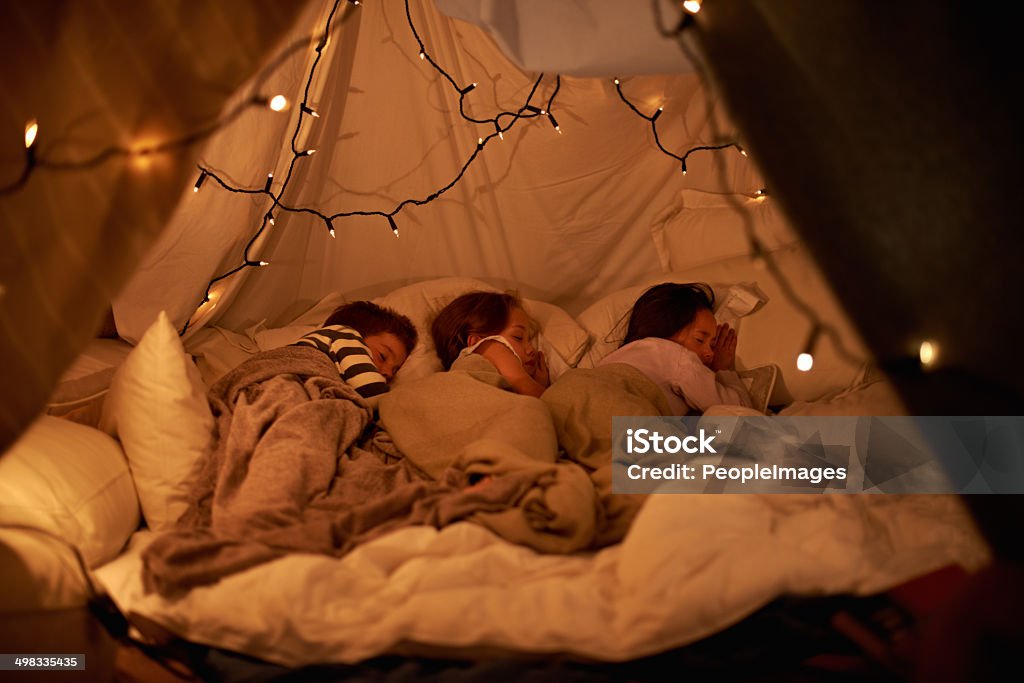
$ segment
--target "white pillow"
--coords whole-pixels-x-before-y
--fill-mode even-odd
[[[100,427],[121,440],[134,479],[145,520],[151,529],[158,530],[172,526],[187,506],[188,480],[204,454],[212,436],[213,417],[206,398],[206,388],[194,363],[185,353],[178,335],[165,313],[161,313],[116,373],[103,409]]]
[[[114,558],[139,524],[139,507],[134,486],[124,454],[116,441],[99,430],[59,418],[44,415],[39,418],[0,459],[0,525],[25,525],[54,534],[78,548],[89,567],[95,567]]]
[[[590,333],[592,340],[587,359],[581,364],[592,367],[602,358],[618,348],[625,336],[629,312],[638,297],[649,287],[664,282],[702,282],[687,273],[674,273],[656,277],[644,284],[623,289],[608,295],[590,306],[577,317],[577,322]],[[727,285],[709,283],[715,294],[715,313],[719,322],[727,322],[739,330],[739,319],[749,315],[765,304],[767,299],[754,283]]]
[[[670,207],[656,218],[651,230],[653,239],[663,270],[667,272],[678,271],[738,256],[749,256],[751,251],[744,220],[749,218],[754,231],[765,250],[771,251],[800,241],[770,196],[755,198],[740,194],[726,195],[684,189]],[[737,209],[730,200],[742,208]]]

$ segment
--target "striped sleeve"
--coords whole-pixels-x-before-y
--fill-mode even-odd
[[[387,392],[388,388],[386,380],[373,362],[370,351],[359,332],[350,327],[338,325],[321,328],[310,333],[296,341],[295,345],[311,346],[327,354],[335,364],[343,380],[351,386],[364,398],[370,398]]]

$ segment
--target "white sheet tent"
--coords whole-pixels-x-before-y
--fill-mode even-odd
[[[187,337],[210,324],[240,330],[259,322],[283,324],[331,291],[371,298],[408,283],[450,275],[477,277],[578,313],[605,294],[646,280],[664,271],[650,231],[684,189],[751,194],[767,186],[815,257],[859,332],[915,414],[1022,414],[1024,377],[1009,330],[1022,288],[1016,275],[1024,256],[1015,207],[1021,112],[1009,81],[1019,62],[1006,18],[912,2],[865,7],[861,2],[706,3],[685,43],[701,54],[714,88],[681,52],[677,38],[660,38],[665,60],[625,62],[614,55],[633,50],[628,21],[600,23],[601,13],[634,3],[581,3],[410,0],[410,15],[431,58],[464,90],[465,112],[481,120],[529,104],[554,114],[500,119],[503,133],[459,116],[459,92],[421,56],[401,2],[125,2],[7,4],[2,11],[0,42],[9,47],[0,82],[0,363],[5,374],[0,449],[6,448],[40,410],[58,378],[96,331],[111,307],[118,335],[135,343],[162,309]],[[1020,502],[993,497],[972,504],[997,553],[1020,560]],[[682,175],[679,162],[656,148],[650,123],[629,109],[616,92],[615,75],[638,110],[657,117],[659,140],[673,152],[740,141],[758,167],[732,147],[691,154]],[[923,338],[940,340],[943,363],[924,373],[912,357]],[[291,103],[283,113],[247,104],[279,93]],[[429,203],[419,203],[449,184],[480,145],[479,155],[456,184]],[[30,119],[39,121],[39,139],[27,153],[21,133]],[[228,191],[211,177],[194,193],[200,166],[243,193]],[[650,22],[652,4],[637,2],[632,20]],[[246,268],[207,287],[246,259],[270,265]],[[322,215],[365,211],[375,215],[334,218],[329,228]],[[666,27],[678,16],[675,3],[662,3]],[[336,8],[321,56],[318,33]],[[495,26],[496,34],[438,9]],[[556,15],[540,21],[529,12],[545,6]],[[246,250],[271,211],[275,219]],[[542,36],[555,27],[555,50]],[[165,151],[160,143],[185,139]]]

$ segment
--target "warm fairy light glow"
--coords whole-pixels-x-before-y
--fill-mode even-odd
[[[201,173],[196,182],[194,186],[193,191],[197,193],[207,177],[208,173],[204,170]]]
[[[270,99],[268,106],[274,111],[283,111],[288,105],[288,101],[286,97],[282,95],[277,95]]]
[[[744,157],[748,157],[748,154],[744,148],[737,144],[736,146],[739,151]]]
[[[696,14],[700,11],[701,7],[701,0],[685,0],[683,3],[683,8],[692,14]]]
[[[305,152],[306,157],[307,156],[312,156],[318,150],[314,149],[310,149]]]
[[[420,51],[419,54],[419,58],[422,60],[426,59],[425,58],[425,53],[422,51]]]
[[[26,124],[25,131],[25,145],[26,149],[31,148],[37,138],[38,128],[37,120],[33,119]]]
[[[939,347],[936,342],[926,340],[921,343],[919,349],[919,356],[921,364],[926,369],[934,366],[938,359],[939,353]]]
[[[259,262],[259,266],[263,267],[269,265],[269,262],[260,260],[262,261]]]
[[[813,364],[813,357],[811,353],[803,352],[798,355],[796,364],[799,371],[806,372],[812,368]]]
[[[756,200],[763,200],[768,197],[768,192],[766,188],[762,188],[754,191],[753,198]]]
[[[269,173],[265,184],[265,192],[270,192],[273,180],[273,173]]]

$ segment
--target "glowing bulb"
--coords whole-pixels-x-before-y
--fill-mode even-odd
[[[663,111],[663,107],[659,107],[655,112],[651,118],[652,122],[656,121]]]
[[[762,188],[755,191],[753,197],[756,200],[761,200],[765,199],[768,195],[768,191],[766,188]]]
[[[316,111],[304,104],[301,104],[301,111],[315,118],[319,118],[319,114]]]
[[[327,219],[327,224],[329,233],[332,239],[334,239],[336,235],[335,236],[335,231],[333,225],[333,223],[331,219]]]
[[[617,78],[615,78],[613,82],[614,82],[615,85],[620,85],[620,80]]]
[[[390,225],[392,232],[397,239],[399,236],[399,231],[396,223],[391,215],[387,215],[387,219]]]
[[[32,119],[26,124],[25,131],[25,145],[26,149],[31,148],[37,138],[38,130],[38,124],[36,120]]]
[[[201,173],[194,186],[193,191],[197,193],[205,180],[208,174],[204,169]]]
[[[813,367],[813,357],[811,353],[807,352],[803,352],[798,355],[796,363],[798,371],[807,372]]]
[[[735,145],[738,150],[744,157],[748,157],[748,154],[744,148],[738,144]]]
[[[277,95],[270,99],[268,104],[269,108],[274,111],[282,111],[288,106],[288,102],[287,98],[282,95]]]
[[[269,265],[269,262],[260,260],[262,261],[259,262],[259,266],[264,267]]]
[[[269,172],[265,185],[265,192],[270,192],[272,184],[273,178],[273,174]]]
[[[926,340],[920,344],[919,355],[921,365],[926,368],[930,368],[934,366],[939,356],[939,348],[936,342]]]
[[[311,156],[316,153],[317,150],[315,149],[310,149],[305,152],[306,157],[307,156]]]
[[[701,0],[685,0],[683,3],[683,8],[687,11],[692,14],[696,14],[700,11],[701,7]]]
[[[419,54],[419,58],[422,60],[426,59],[425,58],[425,53],[424,51],[420,51]]]

